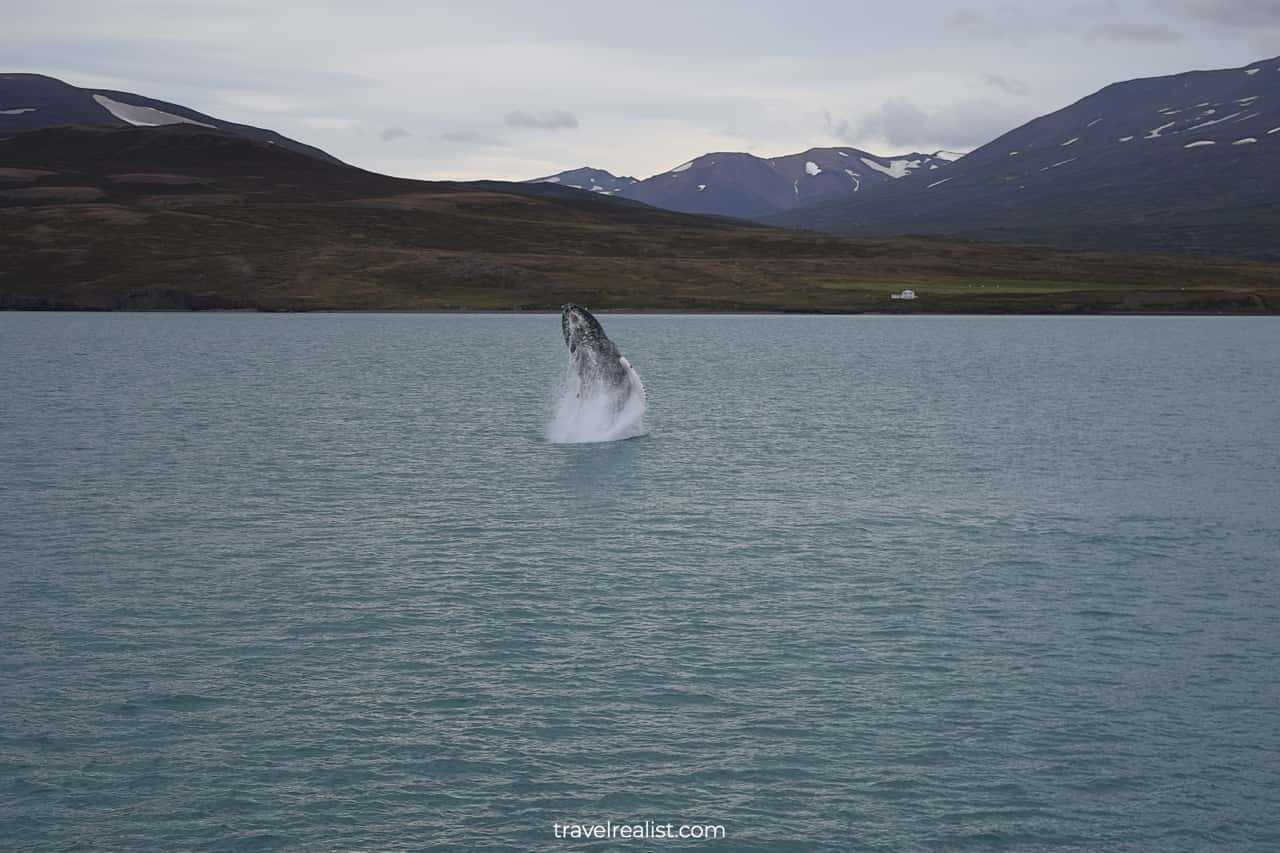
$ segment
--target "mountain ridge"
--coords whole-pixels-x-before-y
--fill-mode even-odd
[[[638,200],[666,209],[697,214],[757,218],[834,199],[845,198],[907,176],[919,169],[930,171],[943,167],[965,155],[941,150],[932,154],[916,152],[886,157],[849,146],[812,147],[801,152],[764,158],[745,152],[709,152],[645,179],[619,178],[604,170],[576,169],[530,180],[526,183],[562,183],[600,193]]]
[[[132,93],[102,88],[78,87],[51,76],[31,73],[0,73],[0,132],[37,130],[66,125],[89,125],[150,127],[183,124],[210,127],[292,150],[322,160],[338,164],[342,161],[322,150],[269,129],[224,120],[184,106]]]
[[[857,205],[837,201],[760,218],[780,226],[868,236],[909,233],[1055,246],[1167,252],[1279,260],[1280,199],[1280,56],[1229,69],[1184,72],[1112,83],[1077,101],[1006,132],[957,161],[938,185],[902,184],[893,195],[880,194]]]
[[[192,123],[157,127],[70,126],[0,136],[0,308],[105,310],[206,309],[304,310],[552,310],[571,300],[605,309],[718,311],[1068,313],[1112,312],[1280,312],[1280,266],[1051,250],[916,238],[870,239],[832,236],[665,211],[638,202],[552,185],[486,183],[482,186],[395,178],[325,161],[274,145]],[[906,286],[921,296],[909,302],[889,298]]]
[[[638,179],[631,176],[623,176],[615,175],[608,171],[587,166],[564,171],[547,176],[522,182],[532,184],[543,183],[560,184],[576,189],[599,193],[603,195],[614,195],[628,187],[638,183]]]
[[[1280,199],[1280,56],[1232,68],[1186,71],[1113,82],[1072,103],[1013,128],[959,158],[940,152],[882,157],[850,147],[817,148],[769,159],[739,152],[707,153],[614,193],[668,209],[745,218],[783,227],[872,236],[922,234],[998,242],[1210,255],[1279,260]]]

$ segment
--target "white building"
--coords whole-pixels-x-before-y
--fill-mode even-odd
[[[891,299],[915,300],[917,297],[916,293],[911,289],[905,289],[899,293],[891,293]]]

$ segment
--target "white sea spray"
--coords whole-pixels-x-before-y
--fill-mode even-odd
[[[617,441],[645,434],[644,417],[646,409],[646,395],[641,379],[633,367],[623,358],[630,385],[619,388],[599,382],[584,382],[579,372],[571,362],[555,387],[551,416],[545,433],[549,442],[561,444]]]

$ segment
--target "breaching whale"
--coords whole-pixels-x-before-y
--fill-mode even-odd
[[[578,380],[577,397],[594,397],[600,395],[608,395],[615,411],[623,409],[634,394],[644,395],[643,386],[631,365],[605,333],[599,321],[584,307],[571,303],[562,307],[562,330]]]

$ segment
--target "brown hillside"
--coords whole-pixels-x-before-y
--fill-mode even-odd
[[[391,178],[316,159],[271,145],[187,125],[162,128],[55,128],[0,137],[0,307],[85,309],[236,308],[271,310],[538,310],[573,300],[596,307],[665,310],[1075,312],[1104,311],[1203,311],[1273,312],[1280,308],[1280,266],[1176,257],[1127,255],[916,238],[844,238],[679,214],[548,185],[434,183]],[[888,293],[909,286],[921,295],[915,302],[890,301]]]

